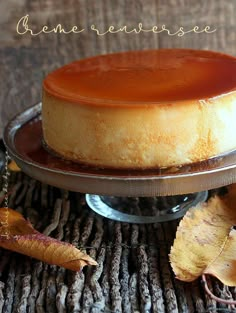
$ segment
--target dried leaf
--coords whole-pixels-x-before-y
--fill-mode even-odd
[[[82,269],[86,265],[97,265],[97,263],[90,257],[82,252],[72,245],[44,235],[35,230],[32,226],[20,213],[8,208],[0,208],[0,246],[7,249],[32,257],[50,264],[61,266],[71,270],[78,271]]]
[[[18,166],[14,160],[11,160],[8,164],[8,169],[11,171],[16,172],[20,172],[21,170]]]
[[[231,185],[227,195],[223,197],[216,196],[212,198],[206,203],[198,205],[188,211],[180,223],[176,234],[176,238],[171,249],[170,258],[171,265],[177,278],[184,281],[192,281],[204,274],[209,274],[215,276],[222,282],[227,285],[232,286],[236,286],[236,231],[233,227],[236,223],[236,185]]]

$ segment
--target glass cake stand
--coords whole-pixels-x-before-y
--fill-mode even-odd
[[[42,140],[41,113],[41,102],[18,115],[7,124],[4,133],[4,143],[10,155],[16,162],[23,172],[34,178],[47,184],[72,191],[85,193],[88,206],[100,215],[114,220],[137,223],[150,223],[167,221],[179,218],[184,215],[188,208],[207,199],[207,190],[221,187],[236,182],[236,151],[212,158],[202,162],[176,167],[148,170],[119,170],[101,169],[90,167],[64,160],[50,153],[44,146]]]

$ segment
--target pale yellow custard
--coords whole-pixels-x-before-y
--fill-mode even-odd
[[[236,58],[224,54],[208,51],[177,49],[158,50],[134,51],[98,56],[74,62],[51,72],[45,79],[43,83],[43,96],[42,119],[44,140],[49,147],[64,158],[92,166],[122,169],[143,169],[173,166],[200,161],[236,149]]]

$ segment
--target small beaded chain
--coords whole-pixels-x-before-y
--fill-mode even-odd
[[[5,156],[5,165],[3,179],[3,188],[2,188],[4,195],[4,208],[8,208],[8,199],[9,201],[8,192],[8,188],[9,184],[8,179],[10,175],[9,168],[8,169],[8,164],[10,160],[10,157],[7,150],[6,149]]]
[[[4,229],[3,234],[4,236],[9,237],[9,228],[8,217],[9,213],[8,208],[8,202],[9,198],[8,194],[9,180],[10,172],[8,166],[9,160],[10,162],[10,157],[7,150],[6,149],[5,156],[5,163],[3,179],[3,186],[2,190],[4,195],[4,204],[3,206],[6,210],[4,220],[1,221],[1,225],[3,228]]]

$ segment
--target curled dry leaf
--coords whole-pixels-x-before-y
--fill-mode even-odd
[[[14,160],[11,160],[8,164],[8,169],[11,171],[16,172],[20,172],[21,170],[18,166]]]
[[[170,255],[170,262],[177,279],[184,281],[193,281],[203,274],[209,274],[217,277],[220,281],[229,286],[236,286],[236,231],[233,226],[236,225],[236,184],[229,187],[229,193],[223,197],[216,196],[212,198],[206,203],[200,204],[189,210],[181,221],[177,230],[176,237]]]
[[[7,249],[32,257],[50,264],[61,266],[74,271],[79,271],[86,265],[97,265],[96,261],[84,253],[79,250],[74,246],[68,243],[62,242],[53,238],[44,235],[35,230],[32,226],[20,213],[8,208],[0,208],[0,246]]]

